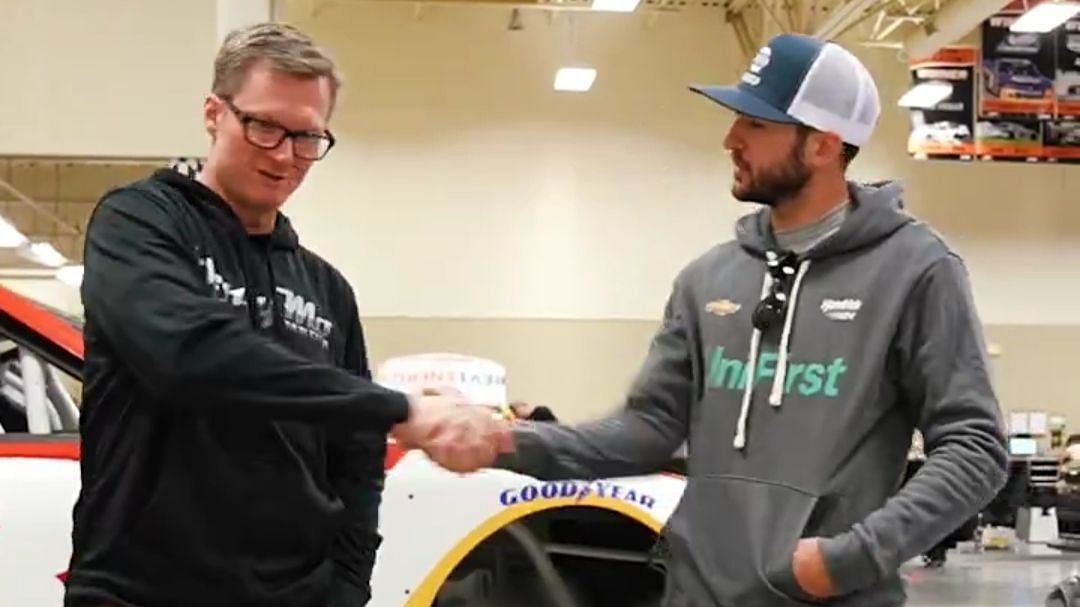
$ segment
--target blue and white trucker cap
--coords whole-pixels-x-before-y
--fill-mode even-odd
[[[801,34],[780,34],[773,37],[759,51],[736,86],[690,85],[691,89],[736,112],[766,121],[803,124],[816,129],[837,134],[843,141],[860,147],[869,140],[880,114],[880,101],[877,87],[867,68],[851,53],[837,44]]]

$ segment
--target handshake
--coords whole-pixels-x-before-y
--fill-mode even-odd
[[[487,407],[468,403],[461,393],[451,390],[425,390],[422,395],[410,397],[410,410],[408,420],[393,427],[390,433],[402,447],[408,449],[417,448],[423,450],[428,457],[447,470],[460,473],[471,472],[494,464],[499,454],[513,452],[513,446],[509,422],[499,418]]]

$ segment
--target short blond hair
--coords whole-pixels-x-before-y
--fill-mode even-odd
[[[224,39],[215,58],[212,92],[222,98],[232,97],[241,89],[250,68],[256,63],[267,62],[273,69],[301,78],[327,78],[330,82],[332,99],[336,100],[338,90],[343,82],[333,59],[327,50],[321,47],[309,36],[294,26],[285,23],[267,22],[232,31]]]

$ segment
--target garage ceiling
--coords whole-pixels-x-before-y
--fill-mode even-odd
[[[820,37],[897,50],[903,56],[927,56],[942,46],[965,39],[984,20],[1007,4],[1007,0],[641,0],[636,10],[650,19],[699,16],[703,11],[720,13],[747,58],[752,57],[767,37],[779,31],[809,33]],[[107,188],[143,176],[163,164],[163,160],[131,160],[55,159],[0,157],[0,214],[33,240],[49,241],[70,260],[80,260],[83,230],[94,203]],[[411,4],[418,19],[430,6],[486,6],[507,11],[507,27],[512,28],[520,11],[544,11],[554,18],[567,11],[592,11],[592,0],[278,0],[276,10],[295,16],[312,17],[331,4]],[[0,268],[21,265],[20,261],[0,256]]]
[[[1008,0],[641,0],[636,10],[653,16],[710,11],[722,12],[746,58],[752,57],[768,36],[781,31],[813,34],[821,38],[854,40],[860,45],[898,50],[902,58],[927,56],[942,46],[957,42],[971,33],[981,22],[1006,4]],[[419,19],[426,7],[434,5],[450,5],[503,7],[512,15],[515,10],[537,10],[553,12],[591,10],[591,0],[286,0],[289,10],[311,15],[327,5],[336,3],[355,4],[406,3],[413,5]]]
[[[82,256],[83,237],[87,221],[96,203],[108,189],[144,177],[164,164],[165,160],[111,160],[17,157],[0,157],[0,217],[34,242],[48,242],[69,261],[80,263]],[[40,264],[31,261],[10,249],[0,248],[0,270],[40,268]]]

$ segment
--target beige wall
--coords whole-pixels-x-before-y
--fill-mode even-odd
[[[601,415],[620,404],[625,390],[642,360],[657,323],[648,321],[598,320],[403,319],[399,318],[372,318],[365,321],[373,360],[412,353],[453,351],[498,360],[508,367],[509,398],[551,406],[561,418],[579,420]],[[1076,344],[1080,343],[1080,327],[991,325],[986,334],[1003,352],[993,360],[998,397],[1004,408],[1016,410],[1040,409],[1067,416],[1073,433],[1080,424],[1080,399],[1068,377],[1075,372]]]
[[[551,403],[567,418],[587,417],[615,404],[641,358],[674,273],[694,255],[731,235],[734,218],[748,209],[728,197],[730,168],[721,146],[730,115],[686,90],[688,82],[733,80],[743,63],[720,10],[692,10],[651,20],[644,15],[523,13],[524,30],[508,31],[508,10],[435,5],[416,15],[412,3],[319,2],[299,23],[335,49],[348,83],[332,126],[340,143],[288,207],[307,244],[340,266],[355,286],[376,362],[396,353],[451,350],[496,358],[509,366],[512,396]],[[1067,365],[1076,359],[1080,333],[1080,170],[1075,167],[915,162],[905,156],[906,116],[894,103],[907,85],[906,72],[889,51],[859,49],[878,77],[886,110],[876,140],[852,166],[855,178],[903,178],[911,210],[935,224],[968,260],[980,310],[993,340],[1003,349],[996,370],[1003,403],[1010,407],[1065,411],[1080,426],[1080,395],[1069,388]],[[82,96],[45,94],[44,85],[0,99],[0,111],[33,106],[32,119],[9,138],[0,135],[0,152],[35,153],[36,135],[52,119],[57,152],[73,150],[131,154],[202,148],[205,136],[196,129],[214,35],[214,2],[152,4],[190,25],[150,36],[109,36],[94,62],[122,55],[109,77],[90,81],[57,50],[58,81],[79,83]],[[582,95],[554,93],[550,85],[556,67],[570,61],[591,63],[601,71],[593,91]],[[145,84],[167,48],[187,49],[169,60],[176,90]],[[67,38],[52,36],[20,50],[81,44],[78,31]],[[5,61],[0,70],[5,82],[20,68]],[[92,124],[72,126],[75,105]],[[14,6],[38,6],[30,0],[18,0]]]
[[[81,302],[77,288],[61,282],[52,277],[46,272],[32,270],[28,271],[21,270],[0,270],[0,285],[21,295],[46,304],[61,311],[77,315],[81,313]]]
[[[210,81],[210,67],[216,44],[216,0],[4,0],[0,2],[0,82],[4,83],[0,104],[0,154],[123,157],[141,156],[162,157],[204,154],[206,144],[198,110]]]
[[[747,209],[728,196],[730,168],[721,146],[730,114],[685,90],[688,82],[733,80],[742,62],[719,11],[698,10],[650,21],[642,16],[584,14],[551,22],[541,13],[524,13],[522,31],[507,30],[508,11],[451,7],[425,9],[418,21],[410,5],[330,3],[305,25],[338,51],[349,84],[334,126],[342,143],[313,175],[290,209],[309,244],[336,261],[356,282],[363,309],[372,316],[476,318],[652,319],[674,274],[690,257],[732,234],[732,221]],[[969,260],[981,311],[988,323],[1074,325],[1080,318],[1080,208],[1071,201],[1080,184],[1077,167],[913,162],[905,156],[906,113],[894,104],[908,84],[906,72],[889,51],[860,49],[879,78],[885,109],[878,137],[852,168],[854,178],[903,178],[912,210],[934,223]],[[592,62],[600,71],[594,90],[584,96],[551,91],[553,71],[569,58]],[[1064,281],[1052,268],[1078,279]]]
[[[729,239],[733,220],[746,209],[728,197],[729,169],[720,144],[729,120],[726,113],[685,91],[687,82],[731,80],[741,61],[717,13],[706,11],[662,18],[650,25],[645,17],[587,14],[574,21],[526,13],[524,31],[507,31],[505,10],[427,9],[418,21],[409,8],[331,5],[306,25],[337,49],[351,82],[336,127],[343,143],[305,189],[292,210],[309,243],[339,263],[354,280],[368,322],[375,360],[403,353],[449,350],[496,358],[509,367],[511,396],[550,403],[569,419],[593,416],[615,404],[641,358],[673,275],[683,263],[718,240]],[[1080,342],[1080,211],[1072,193],[1080,190],[1080,170],[1070,167],[915,162],[905,156],[906,116],[894,103],[907,86],[907,74],[888,51],[859,50],[878,77],[885,106],[879,135],[852,168],[856,178],[896,177],[905,181],[909,208],[938,227],[967,260],[989,336],[1002,351],[995,363],[1000,398],[1007,408],[1045,408],[1066,414],[1080,425],[1080,396],[1063,380]],[[558,94],[549,89],[555,68],[570,57],[599,67],[598,83],[588,95]]]

